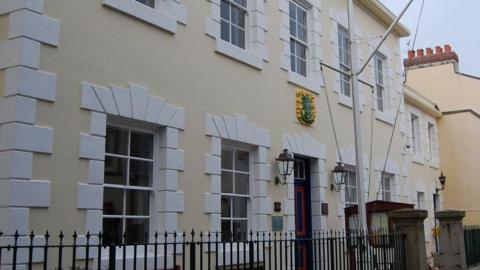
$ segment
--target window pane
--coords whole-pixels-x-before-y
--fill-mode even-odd
[[[291,71],[297,72],[296,71],[296,57],[292,54],[290,58],[291,58]]]
[[[152,185],[153,163],[148,161],[146,161],[132,160],[134,159],[130,160],[130,174],[129,185],[134,186],[138,186],[151,187]]]
[[[110,127],[107,127],[106,139],[105,150],[106,153],[122,155],[127,155],[128,151],[128,132],[124,130],[119,129]]]
[[[221,239],[224,243],[225,242],[231,241],[231,235],[232,231],[231,226],[231,221],[229,220],[222,220],[221,225]]]
[[[228,22],[222,20],[221,23],[221,39],[226,41],[229,42],[230,40],[230,26]]]
[[[123,207],[124,193],[123,189],[110,188],[106,187],[104,189],[103,210],[104,215],[122,215],[123,213]]]
[[[235,241],[241,241],[245,240],[248,233],[248,228],[247,221],[245,220],[237,220],[233,221],[233,232]]]
[[[222,196],[221,199],[221,217],[225,217],[227,218],[231,217],[231,197],[227,196]]]
[[[135,0],[138,2],[147,6],[151,8],[155,8],[155,0]]]
[[[228,21],[230,20],[230,3],[229,5],[226,1],[222,0],[221,3],[221,18],[222,18]]]
[[[249,199],[242,197],[234,197],[233,200],[233,217],[238,218],[247,218],[247,200]]]
[[[108,245],[109,244],[118,244],[122,242],[122,237],[123,233],[122,226],[122,219],[118,218],[104,218],[103,221],[103,226],[102,230],[103,238],[103,243]],[[97,232],[89,232],[92,233],[99,233]]]
[[[233,168],[233,150],[229,149],[222,149],[221,158],[221,168],[223,169],[227,169],[232,170]]]
[[[298,39],[299,39],[305,42],[307,41],[307,28],[303,26],[299,25],[298,28]]]
[[[126,193],[126,209],[127,215],[136,216],[149,216],[150,214],[149,210],[150,198],[150,191],[136,190],[127,190]]]
[[[291,19],[296,20],[296,7],[294,3],[290,2],[289,3],[289,15]]]
[[[297,35],[297,33],[296,24],[294,20],[290,20],[290,35],[294,37],[298,36]]]
[[[304,44],[297,43],[297,49],[296,47],[297,56],[303,59],[306,59],[306,46],[302,45]]]
[[[249,170],[249,153],[245,151],[236,151],[235,156],[235,170],[237,171],[241,171],[248,172]]]
[[[249,193],[249,174],[237,173],[235,175],[235,193],[238,194],[248,195]]]
[[[246,7],[246,0],[233,0],[233,1],[241,6]]]
[[[236,7],[232,6],[231,9],[231,17],[232,15],[231,21],[232,23],[241,28],[245,28],[245,12],[242,10]]]
[[[153,157],[153,135],[151,134],[136,132],[131,132],[131,143],[130,156],[145,158],[152,159]]]
[[[245,48],[245,31],[237,27],[232,25],[231,28],[232,33],[230,34],[232,35],[231,40],[232,38],[231,43],[243,49]]]
[[[306,11],[300,7],[297,7],[297,22],[298,22],[303,25],[304,25],[308,24],[306,22]]]
[[[233,174],[232,172],[222,171],[221,182],[221,192],[224,193],[233,193]]]
[[[296,54],[295,51],[296,47],[296,43],[292,38],[290,41],[290,53],[294,55]]]
[[[300,75],[305,76],[306,76],[306,61],[302,60],[303,59],[298,59],[297,64],[297,71]]]
[[[127,159],[120,158],[114,157],[106,156],[105,160],[104,175],[104,183],[111,184],[124,185],[126,184],[127,174],[127,163],[128,163]]]
[[[126,244],[146,243],[148,242],[149,224],[149,219],[126,219],[126,227],[125,232],[127,237],[126,238]]]

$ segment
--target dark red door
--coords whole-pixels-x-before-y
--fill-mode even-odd
[[[311,234],[311,222],[310,199],[310,172],[309,160],[305,159],[296,158],[294,163],[295,209],[296,231],[296,253],[295,261],[296,269],[301,270],[307,270],[311,268],[309,262],[311,258],[310,242]]]

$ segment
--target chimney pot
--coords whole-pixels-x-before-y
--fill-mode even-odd
[[[424,50],[422,49],[417,49],[417,55],[420,59],[421,58],[424,56]]]
[[[450,53],[451,51],[451,46],[447,44],[447,45],[444,46],[445,53]]]
[[[415,58],[415,51],[413,50],[409,50],[408,53],[408,59],[412,59]]]
[[[426,50],[426,54],[429,55],[433,55],[433,51],[432,48],[427,48]]]
[[[435,53],[438,54],[442,54],[443,52],[443,48],[440,46],[436,46],[435,49]]]

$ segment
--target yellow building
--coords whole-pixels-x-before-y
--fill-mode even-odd
[[[359,57],[350,59],[346,1],[321,0],[86,0],[9,0],[0,2],[0,220],[0,229],[7,234],[35,232],[91,232],[128,233],[131,241],[153,240],[154,231],[167,232],[190,230],[221,232],[271,231],[274,217],[281,222],[280,230],[298,232],[298,205],[307,210],[306,230],[345,229],[345,207],[357,204],[351,89],[346,77],[320,67],[321,61],[346,71],[350,70],[352,61],[363,63],[376,45],[380,36],[394,20],[394,15],[376,0],[356,0],[352,46]],[[394,126],[396,111],[403,98],[402,67],[399,39],[410,34],[404,26],[398,24],[361,76],[360,95],[366,199],[416,203],[412,185],[431,193],[432,171],[410,168],[411,161],[405,149],[407,134]],[[284,185],[276,184],[275,159],[286,149],[295,156],[295,173],[289,176]],[[346,184],[333,189],[332,170],[340,159],[349,171]],[[330,98],[340,149],[336,148],[325,94]],[[392,130],[394,130],[390,155],[385,161]],[[402,104],[399,121],[404,121],[406,111]],[[305,198],[295,193],[296,187],[304,190]],[[431,207],[433,201],[425,197],[425,207]]]
[[[441,159],[442,169],[447,178],[446,189],[440,192],[444,195],[444,207],[465,210],[467,215],[463,223],[470,224],[480,224],[480,200],[477,195],[478,185],[478,176],[476,170],[476,156],[480,149],[477,142],[478,135],[480,131],[480,94],[477,90],[480,86],[480,78],[460,72],[458,68],[458,57],[448,44],[443,47],[437,46],[434,50],[430,48],[409,52],[409,58],[405,59],[405,66],[409,68],[407,84],[436,103],[441,109],[443,116],[439,122],[439,137],[441,152]]]

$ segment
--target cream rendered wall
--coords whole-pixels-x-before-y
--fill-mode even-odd
[[[478,149],[479,119],[472,114],[468,112],[459,114],[445,115],[439,120],[439,142],[440,140],[442,170],[447,177],[447,183],[445,189],[442,193],[444,197],[444,207],[466,210],[467,214],[464,223],[469,224],[480,224],[480,214],[478,206],[480,202],[477,195],[478,177],[476,164]],[[480,94],[477,90],[480,86],[480,80],[475,78],[456,73],[455,63],[441,65],[437,65],[419,69],[409,70],[408,84],[427,97],[438,104],[442,112],[470,109],[478,113],[480,108]]]
[[[33,163],[33,178],[51,180],[51,203],[49,208],[30,210],[30,229],[57,231],[82,230],[85,223],[85,213],[76,207],[77,184],[87,178],[87,161],[79,159],[78,145],[80,132],[88,133],[90,122],[89,113],[80,109],[81,97],[81,83],[86,82],[104,86],[112,84],[126,88],[130,82],[150,88],[150,94],[163,98],[169,103],[186,109],[186,126],[179,138],[180,149],[185,151],[185,171],[179,174],[179,189],[185,193],[185,211],[178,217],[179,230],[195,228],[204,231],[210,229],[210,220],[203,210],[204,193],[210,190],[210,177],[204,173],[204,155],[210,152],[210,142],[205,129],[205,114],[220,115],[243,114],[250,121],[270,131],[271,143],[267,158],[271,165],[283,147],[282,135],[308,133],[316,140],[326,145],[327,158],[325,171],[331,171],[337,158],[323,91],[317,98],[318,119],[310,128],[299,124],[295,115],[295,86],[287,83],[287,73],[280,68],[283,46],[279,40],[280,12],[276,2],[265,3],[268,30],[265,39],[270,54],[261,71],[214,52],[214,41],[205,34],[205,18],[210,15],[210,3],[206,1],[183,1],[188,10],[188,21],[186,25],[178,24],[176,34],[169,33],[114,10],[102,6],[101,1],[45,0],[45,14],[59,20],[62,24],[59,47],[41,46],[40,69],[57,73],[57,96],[55,104],[40,102],[37,108],[37,123],[53,127],[55,131],[52,155],[35,155]],[[341,148],[353,148],[353,126],[351,109],[337,103],[337,96],[331,91],[335,84],[336,75],[326,70],[326,86],[333,104],[333,110]],[[346,17],[346,8],[343,1],[321,1],[321,15],[322,43],[325,63],[335,63],[336,48],[331,45],[331,29],[336,26],[330,18],[329,10],[334,9]],[[384,52],[392,58],[391,90],[396,96],[401,90],[401,68],[398,38],[392,36],[387,39]],[[385,154],[392,126],[374,118],[375,143],[373,149],[373,158],[382,158]],[[360,36],[380,35],[385,29],[364,11],[357,8],[357,26],[361,28]],[[330,204],[326,228],[341,228],[342,209],[338,209],[339,193],[327,191],[324,199]],[[362,87],[365,101],[362,118],[364,129],[363,139],[365,155],[369,155],[371,108],[370,88]],[[396,131],[390,159],[399,164],[403,163],[401,133]],[[284,186],[275,186],[271,180],[268,185],[268,192],[272,202],[282,202],[287,192]],[[366,79],[372,82],[371,66],[367,70]],[[366,57],[370,49],[362,49],[362,58]],[[396,108],[398,97],[392,103]],[[370,189],[374,190],[374,180]]]

